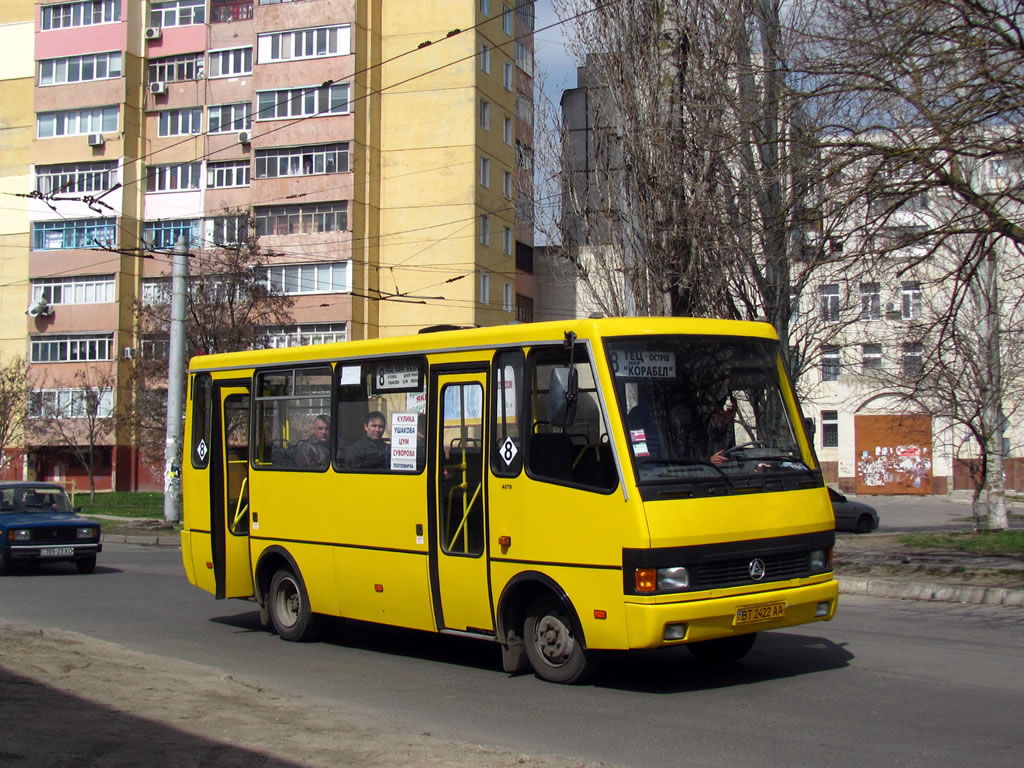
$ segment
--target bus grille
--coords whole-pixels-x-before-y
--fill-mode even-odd
[[[750,577],[750,565],[754,557],[746,557],[714,562],[705,562],[691,567],[691,590],[700,590],[730,587],[780,581],[810,576],[810,560],[808,552],[798,552],[759,557],[765,565],[765,576],[756,581]]]

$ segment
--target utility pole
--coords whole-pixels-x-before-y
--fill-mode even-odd
[[[188,275],[188,249],[185,235],[180,235],[175,245],[172,270],[171,316],[169,334],[169,349],[166,428],[164,504],[164,521],[169,522],[178,522],[181,516],[181,475],[185,356],[185,316]]]

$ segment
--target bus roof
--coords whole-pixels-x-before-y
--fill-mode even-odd
[[[513,324],[374,339],[292,347],[234,352],[194,356],[189,363],[189,371],[228,369],[300,362],[414,353],[443,352],[562,341],[566,332],[574,332],[579,340],[619,336],[671,334],[741,336],[777,339],[775,329],[769,323],[687,317],[638,317],[634,318],[597,318]]]

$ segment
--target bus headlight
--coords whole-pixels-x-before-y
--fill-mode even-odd
[[[657,569],[657,587],[659,591],[675,591],[689,588],[689,576],[687,567],[669,567]]]
[[[810,569],[814,572],[829,570],[831,565],[831,550],[827,549],[815,550],[810,553]]]

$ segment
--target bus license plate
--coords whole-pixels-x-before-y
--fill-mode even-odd
[[[40,557],[54,557],[73,556],[75,552],[74,547],[51,547],[41,548],[40,553]]]
[[[745,624],[755,622],[772,620],[785,617],[785,602],[774,603],[737,609],[736,619],[735,624]]]

